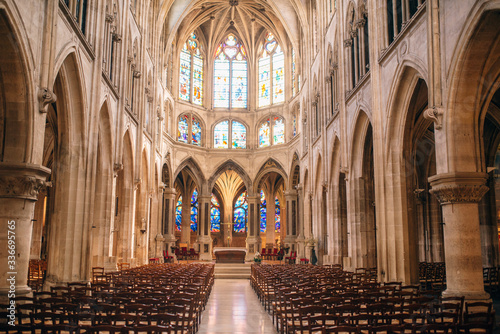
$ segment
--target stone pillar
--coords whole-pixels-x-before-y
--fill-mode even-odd
[[[256,252],[261,252],[260,224],[259,206],[260,204],[260,196],[252,196],[248,195],[247,198],[249,211],[248,216],[248,227],[246,244],[247,252],[246,260],[249,261],[253,259]]]
[[[212,259],[212,239],[210,235],[211,228],[210,223],[211,195],[202,195],[198,197],[199,209],[199,231],[198,242],[200,246],[200,260],[211,261]]]
[[[46,208],[44,203],[47,197],[47,193],[46,188],[40,191],[38,197],[37,202],[34,209],[34,216],[32,234],[32,238],[30,250],[30,260],[39,260],[41,255],[42,239],[44,222],[45,218],[45,212]]]
[[[182,201],[182,210],[181,217],[182,215],[181,230],[181,238],[180,242],[183,243],[188,243],[188,249],[191,243],[191,231],[190,227],[191,221],[191,195],[193,194],[183,194]]]
[[[298,217],[297,210],[298,212],[297,194],[297,190],[291,190],[289,191],[285,191],[286,207],[287,212],[286,216],[287,220],[286,225],[286,236],[283,241],[285,246],[290,248],[289,252],[297,250],[296,240],[297,238],[297,227]]]
[[[45,180],[50,173],[49,169],[42,166],[23,163],[0,163],[0,256],[0,301],[5,301],[10,290],[15,286],[15,296],[27,294],[32,290],[27,285],[32,229],[32,222],[35,204],[40,190],[46,186]]]
[[[162,225],[164,230],[160,232],[163,234],[165,245],[165,250],[168,250],[170,256],[176,256],[172,252],[170,247],[175,246],[176,242],[175,233],[174,235],[175,227],[175,208],[176,188],[165,188],[163,194],[163,208],[162,217],[163,223]]]
[[[468,172],[456,172],[439,174],[428,178],[432,188],[431,192],[436,196],[442,207],[444,223],[444,238],[447,285],[447,289],[443,293],[443,297],[458,296],[464,296],[468,300],[489,300],[489,295],[484,291],[480,233],[478,203],[489,189],[485,185],[488,175],[484,173]]]
[[[297,201],[298,203],[297,210],[298,208],[297,219],[298,235],[296,240],[297,244],[297,258],[303,258],[306,256],[305,249],[305,245],[304,222],[304,202],[305,200],[304,195],[304,191],[302,185],[303,184],[299,184],[297,188],[297,194],[298,192]]]

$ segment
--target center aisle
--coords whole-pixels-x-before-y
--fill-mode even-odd
[[[249,280],[243,279],[215,279],[214,286],[205,310],[202,314],[202,319],[198,333],[232,333],[236,334],[251,333],[277,333],[273,325],[270,315],[267,314],[250,285]]]

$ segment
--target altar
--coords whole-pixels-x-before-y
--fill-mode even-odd
[[[214,247],[213,251],[216,257],[216,263],[244,263],[247,251],[245,247]]]

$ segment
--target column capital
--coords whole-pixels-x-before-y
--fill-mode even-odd
[[[175,188],[167,188],[167,187],[163,189],[164,194],[166,195],[170,195],[175,196],[177,192]]]
[[[485,184],[488,178],[488,174],[475,172],[454,172],[450,173],[444,173],[433,176],[428,179],[432,188],[430,192],[435,195],[438,200],[441,204],[470,203],[478,203],[489,189]]]
[[[38,198],[39,191],[48,186],[50,186],[50,182],[46,182],[46,178],[50,175],[51,170],[43,166],[25,163],[0,163],[0,198],[18,198],[36,201]]]
[[[284,192],[285,198],[290,199],[296,198],[298,194],[297,190],[293,189],[294,190],[288,190]]]

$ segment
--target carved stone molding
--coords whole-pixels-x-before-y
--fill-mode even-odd
[[[113,41],[114,41],[118,43],[120,43],[122,40],[122,35],[117,33],[115,33],[112,35]]]
[[[48,104],[56,102],[57,98],[54,92],[51,91],[47,88],[41,88],[38,93],[39,108],[39,112],[42,113],[46,113],[47,111],[47,106]]]
[[[140,78],[142,74],[140,71],[138,71],[134,70],[133,73],[133,77],[136,78]]]
[[[348,39],[344,40],[344,47],[349,48],[347,47],[351,47],[353,42],[352,39]]]
[[[442,204],[469,203],[478,203],[490,188],[485,185],[489,175],[485,173],[465,172],[458,172],[456,173],[448,173],[440,174],[430,177],[429,180],[432,188],[430,191],[438,200]]]
[[[38,199],[38,195],[40,191],[47,187],[46,179],[51,173],[50,169],[39,165],[23,164],[0,164],[0,198],[14,198],[25,199],[35,201]]]
[[[424,118],[431,120],[435,123],[434,125],[435,129],[439,129],[438,130],[442,128],[442,123],[443,113],[444,113],[443,109],[435,106],[432,107],[427,109],[426,109],[423,114]]]
[[[113,168],[114,175],[116,178],[118,174],[123,168],[123,164],[119,163],[114,163]]]
[[[111,23],[114,21],[114,15],[110,14],[106,14],[105,19],[106,22]]]

